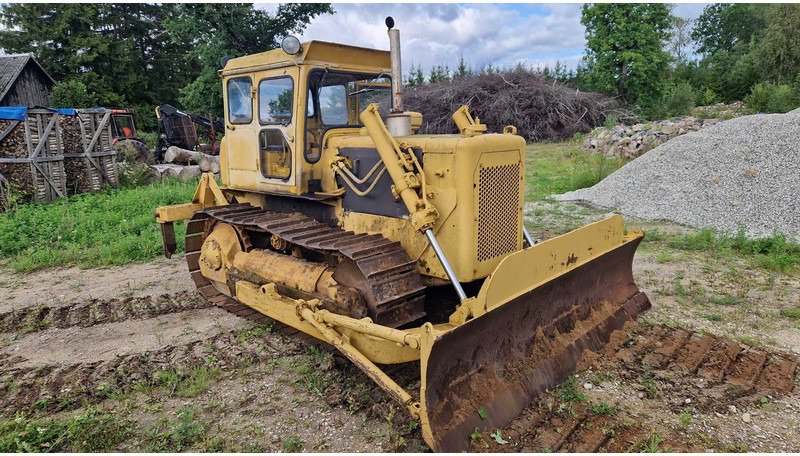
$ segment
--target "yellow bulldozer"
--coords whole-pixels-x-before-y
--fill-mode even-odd
[[[204,297],[230,311],[259,322],[274,321],[334,346],[419,421],[425,441],[436,451],[468,450],[471,432],[505,426],[539,393],[570,376],[583,351],[600,349],[613,331],[651,306],[632,278],[632,259],[644,233],[625,229],[619,214],[543,242],[536,242],[523,225],[526,142],[511,125],[493,134],[464,106],[451,116],[459,134],[439,135],[418,134],[423,116],[403,109],[399,32],[387,17],[390,52],[318,41],[302,42],[289,35],[276,50],[225,60],[219,73],[223,84],[226,133],[221,145],[221,186],[210,173],[202,175],[192,202],[156,209],[167,257],[177,250],[173,222],[186,220],[185,254],[191,276]],[[419,363],[420,391],[407,391],[386,373],[386,364]]]

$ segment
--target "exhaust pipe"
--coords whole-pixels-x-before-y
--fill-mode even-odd
[[[394,28],[395,23],[393,18],[390,16],[384,21],[387,27],[390,44],[391,75],[392,101],[391,113],[387,118],[387,128],[392,136],[407,136],[412,134],[410,115],[405,113],[402,97],[402,73],[400,35],[399,30]]]

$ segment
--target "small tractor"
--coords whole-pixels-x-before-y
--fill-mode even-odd
[[[152,155],[149,149],[142,139],[138,134],[134,121],[134,110],[129,108],[108,108],[111,112],[111,117],[112,147],[117,153],[117,160],[120,161],[133,159],[143,163],[149,163]]]
[[[279,49],[223,61],[222,78],[226,133],[220,151],[221,185],[208,173],[202,175],[192,202],[156,209],[167,257],[177,251],[173,222],[186,220],[185,256],[192,279],[206,298],[225,309],[257,322],[274,321],[334,346],[419,421],[425,441],[436,451],[466,451],[473,431],[505,426],[540,393],[569,377],[584,351],[601,349],[615,330],[651,306],[647,297],[632,280],[632,261],[643,232],[625,228],[619,214],[538,243],[523,226],[526,142],[511,125],[492,133],[464,106],[451,116],[460,133],[447,135],[418,134],[423,115],[403,109],[399,32],[387,17],[390,52],[286,37]],[[385,364],[417,363],[420,374],[419,391],[406,389],[387,373]]]

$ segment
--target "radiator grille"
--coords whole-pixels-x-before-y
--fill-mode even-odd
[[[520,167],[518,163],[505,165],[481,168],[479,173],[478,208],[477,259],[483,261],[514,252],[518,245],[519,230],[518,226],[521,196],[519,189]]]

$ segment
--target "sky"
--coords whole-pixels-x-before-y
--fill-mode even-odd
[[[520,62],[532,66],[554,65],[557,60],[574,69],[583,54],[585,45],[584,28],[580,23],[580,4],[574,3],[547,4],[411,3],[371,4],[337,3],[333,5],[335,15],[325,14],[314,19],[298,37],[303,41],[314,39],[388,50],[389,45],[384,18],[391,15],[401,33],[403,71],[407,73],[411,65],[420,66],[426,74],[432,66],[444,63],[455,69],[461,55],[474,69],[490,64],[494,66],[509,66]],[[684,3],[675,5],[675,15],[692,19],[697,18],[706,4]],[[277,5],[259,4],[264,9],[273,10]]]

